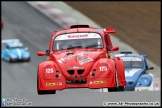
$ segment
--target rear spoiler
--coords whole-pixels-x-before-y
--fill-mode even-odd
[[[116,34],[115,29],[113,28],[103,28],[103,31],[110,34]]]
[[[130,51],[123,51],[125,52],[120,52],[120,54],[132,54],[132,52]]]
[[[21,40],[17,39],[4,39],[6,40],[2,40],[1,43],[14,42],[19,42]]]

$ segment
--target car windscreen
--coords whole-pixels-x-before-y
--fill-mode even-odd
[[[69,34],[62,34],[57,36],[54,41],[53,50],[61,50],[75,48],[103,48],[103,44],[102,39],[100,35],[96,33],[73,33]]]
[[[124,64],[124,67],[127,68],[143,68],[144,64],[143,66],[143,60],[139,57],[119,57],[123,60]]]

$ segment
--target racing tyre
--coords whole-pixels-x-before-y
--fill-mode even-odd
[[[38,74],[37,76],[37,91],[38,95],[53,94],[56,94],[56,90],[38,90],[39,83],[38,78]],[[38,73],[38,72],[37,71],[37,73]]]
[[[30,62],[30,58],[26,61],[29,62]]]
[[[118,87],[108,88],[108,92],[115,92],[120,91],[124,91],[124,86],[116,86]],[[117,83],[118,81],[116,79],[116,85],[119,85]]]
[[[117,86],[119,87],[108,88],[108,91],[111,92],[124,91],[124,86]]]
[[[12,63],[13,62],[11,58],[9,58],[9,63]]]
[[[118,91],[124,91],[124,86],[118,86]]]
[[[116,92],[118,90],[117,87],[112,87],[114,88],[108,88],[108,92]]]
[[[40,95],[51,94],[55,94],[56,92],[56,90],[38,90],[38,94]]]

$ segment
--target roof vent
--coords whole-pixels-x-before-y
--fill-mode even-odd
[[[89,25],[73,25],[71,26],[69,27],[71,28],[89,28]]]

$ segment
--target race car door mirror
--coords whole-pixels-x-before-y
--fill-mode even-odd
[[[42,51],[38,51],[37,54],[39,56],[45,56],[46,54],[46,53]]]
[[[25,47],[25,50],[28,50],[28,47]]]
[[[49,56],[50,54],[50,50],[46,50],[46,55]]]
[[[155,68],[153,67],[149,67],[148,70],[153,70]]]
[[[111,48],[111,51],[118,51],[119,49],[119,47],[117,46],[113,46],[115,47]]]
[[[108,46],[106,47],[109,52],[110,50],[110,46]]]

